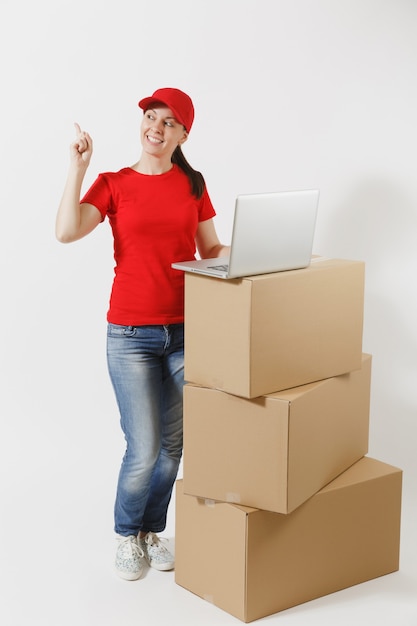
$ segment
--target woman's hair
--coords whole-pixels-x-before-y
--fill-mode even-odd
[[[172,155],[171,162],[179,166],[187,176],[190,182],[192,194],[198,199],[202,197],[205,187],[205,183],[203,175],[200,172],[193,169],[186,159],[182,151],[180,146],[178,145]]]

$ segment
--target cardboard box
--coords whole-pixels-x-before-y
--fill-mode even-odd
[[[399,567],[400,518],[402,472],[398,469],[366,456],[288,516],[227,503],[217,503],[182,494],[182,481],[176,482],[176,563],[175,580],[180,585],[243,621],[248,622],[371,579],[396,571]]]
[[[247,398],[256,397],[345,373],[361,367],[364,294],[364,262],[321,258],[313,261],[309,268],[230,280],[224,280],[187,273],[185,279],[185,380],[202,386],[215,388]]]
[[[254,399],[246,399],[217,390],[190,385],[184,387],[184,490],[186,494],[228,502],[234,502],[266,510],[284,513],[292,511],[368,452],[371,369],[371,356],[363,354],[361,369],[336,377]]]

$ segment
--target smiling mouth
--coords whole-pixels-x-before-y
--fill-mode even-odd
[[[149,135],[147,135],[147,138],[149,142],[155,144],[159,144],[163,143],[163,141],[159,139],[153,137]]]

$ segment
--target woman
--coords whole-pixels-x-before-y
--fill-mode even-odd
[[[213,222],[215,213],[202,176],[187,163],[181,148],[190,132],[194,117],[193,103],[187,94],[175,88],[162,88],[140,101],[139,106],[144,112],[140,132],[142,151],[138,162],[117,172],[101,174],[80,201],[82,183],[92,155],[93,145],[91,137],[76,124],[77,138],[71,145],[69,171],[56,222],[56,236],[60,242],[71,242],[86,236],[108,216],[114,237],[115,273],[107,318],[108,322],[107,352],[108,366],[120,413],[126,448],[119,475],[115,506],[115,531],[118,537],[115,567],[122,579],[135,580],[142,576],[145,558],[149,565],[163,571],[174,568],[174,558],[157,535],[165,529],[167,512],[182,453],[182,428],[184,281],[183,273],[172,269],[170,263],[195,258],[196,247],[202,259],[228,254],[228,249],[219,242]]]

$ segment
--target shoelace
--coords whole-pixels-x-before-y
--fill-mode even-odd
[[[159,548],[164,551],[168,551],[163,542],[167,543],[167,539],[158,537],[155,533],[149,532],[145,537],[145,543],[149,546],[154,546]]]
[[[142,549],[138,544],[136,540],[135,540],[130,537],[125,537],[120,539],[119,540],[119,545],[121,545],[123,550],[129,553],[129,556],[133,557],[135,553],[140,558],[144,557],[144,553]]]

